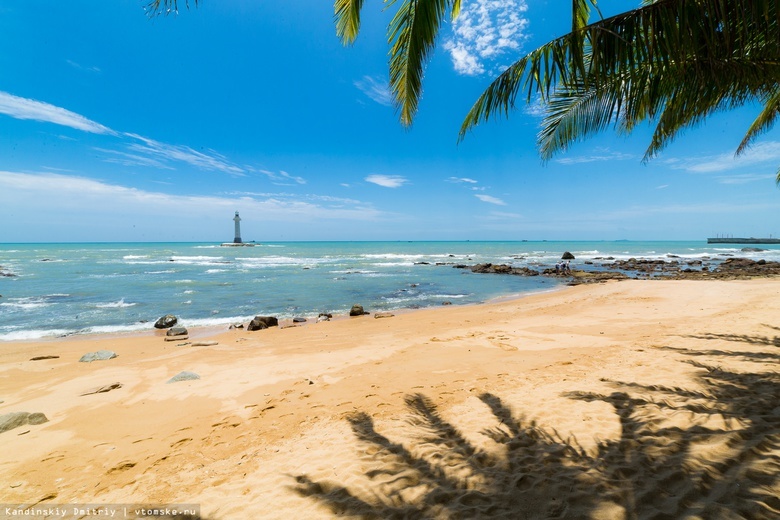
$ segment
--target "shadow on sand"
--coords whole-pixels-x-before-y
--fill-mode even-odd
[[[325,505],[333,514],[378,519],[407,518],[504,518],[508,519],[559,518],[721,518],[780,519],[780,374],[776,371],[735,372],[717,367],[731,356],[765,369],[769,360],[780,360],[780,353],[661,348],[695,367],[694,385],[684,388],[606,381],[616,390],[609,395],[587,392],[568,393],[565,397],[588,402],[598,401],[610,404],[620,423],[620,438],[602,441],[587,451],[571,436],[564,438],[555,431],[542,427],[509,409],[498,396],[487,393],[478,397],[492,414],[492,424],[485,425],[480,433],[497,445],[488,452],[471,443],[457,427],[443,418],[432,401],[421,394],[407,396],[409,439],[407,444],[395,442],[376,430],[371,416],[360,412],[349,419],[353,432],[365,447],[363,455],[371,468],[362,480],[353,477],[347,484],[295,476],[294,490]],[[709,335],[694,339],[739,342],[765,347],[778,345],[777,338]]]

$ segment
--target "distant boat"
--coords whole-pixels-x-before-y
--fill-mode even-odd
[[[719,237],[715,238],[707,238],[707,243],[710,244],[780,244],[780,239],[776,238],[744,238],[736,237],[724,238]]]

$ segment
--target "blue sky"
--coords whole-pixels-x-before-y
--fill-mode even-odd
[[[353,47],[344,48],[336,38],[330,0],[203,0],[199,8],[149,20],[143,10],[144,0],[86,1],[0,0],[0,242],[101,241],[231,241],[234,211],[240,210],[244,240],[478,240],[701,239],[718,234],[777,237],[780,193],[773,180],[780,161],[780,137],[769,131],[748,153],[736,160],[732,155],[756,111],[749,108],[721,114],[686,132],[648,165],[640,162],[651,132],[645,127],[626,138],[607,131],[542,164],[534,142],[541,120],[534,107],[520,108],[508,118],[479,126],[458,145],[457,132],[466,111],[498,72],[529,50],[568,30],[568,3],[536,0],[464,0],[463,16],[444,28],[428,68],[418,117],[410,129],[401,128],[387,91],[386,13],[379,1],[365,2],[362,33]],[[625,2],[602,2],[605,15],[613,5],[632,7]]]

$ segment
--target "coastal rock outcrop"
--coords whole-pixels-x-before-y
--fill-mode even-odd
[[[184,336],[188,334],[188,329],[187,331],[186,327],[180,326],[173,326],[166,332],[166,336]]]
[[[470,270],[475,273],[502,274],[508,274],[526,276],[537,276],[541,273],[527,267],[514,267],[504,264],[495,265],[490,263],[486,263],[482,264],[477,264],[471,267]]]
[[[112,359],[117,357],[117,354],[115,352],[107,350],[100,350],[98,351],[84,354],[79,360],[79,362],[89,362]]]
[[[361,316],[369,313],[365,311],[362,305],[356,304],[354,305],[353,305],[349,313],[349,316]]]
[[[16,412],[0,415],[0,433],[2,433],[27,424],[36,425],[42,424],[48,422],[48,418],[42,413]]]
[[[252,331],[265,329],[274,326],[278,326],[278,318],[269,316],[255,316],[255,318],[251,321],[247,327],[247,331]]]
[[[189,371],[183,371],[168,380],[166,384],[174,383],[183,381],[196,380],[200,379],[200,376],[196,373]]]
[[[178,318],[172,314],[168,314],[159,318],[155,323],[154,327],[158,329],[166,329],[174,326],[178,322]]]
[[[573,260],[576,258],[575,257],[571,252],[567,251],[565,252],[564,252],[561,258],[563,260]]]

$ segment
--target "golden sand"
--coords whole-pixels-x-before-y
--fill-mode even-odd
[[[499,303],[404,312],[380,320],[367,316],[258,331],[191,331],[187,341],[166,342],[160,333],[118,337],[86,337],[0,345],[0,412],[43,412],[50,421],[0,433],[0,504],[198,504],[203,519],[418,518],[780,518],[780,279],[744,281],[633,281],[576,287]],[[83,354],[103,349],[119,354],[108,361],[77,362]],[[197,372],[201,379],[167,384],[168,379],[183,371]],[[218,341],[216,345],[191,346],[202,340]],[[60,356],[32,361],[36,356]]]

